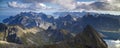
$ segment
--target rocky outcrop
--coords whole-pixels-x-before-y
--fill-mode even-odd
[[[17,35],[18,29],[14,26],[9,26],[2,23],[0,23],[0,28],[1,26],[0,30],[0,34],[4,33],[3,34],[3,41],[11,42],[15,43],[22,44],[21,40],[20,39]]]
[[[20,37],[17,36],[17,32],[18,32],[17,28],[13,27],[14,28],[10,28],[9,27],[8,32],[6,39],[7,42],[11,42],[19,44],[22,44],[22,42],[20,38]]]

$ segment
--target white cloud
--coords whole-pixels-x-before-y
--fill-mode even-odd
[[[50,7],[42,3],[34,3],[30,4],[24,3],[20,3],[16,1],[11,1],[13,2],[8,2],[8,6],[13,8],[17,8],[28,9],[36,10],[45,9],[52,9],[52,7]]]
[[[120,3],[120,0],[96,0],[99,1],[103,2],[114,3]]]
[[[27,8],[28,7],[27,4],[17,3],[19,2],[13,1],[12,2],[8,2],[8,6],[10,7],[17,8]]]
[[[113,1],[107,0],[99,0],[97,1],[85,2],[78,2],[76,6],[76,9],[80,10],[79,9],[92,10],[98,10],[101,11],[99,10],[108,11],[120,11],[120,4],[113,3],[115,4],[111,3]],[[119,6],[118,7],[118,5],[119,5]]]
[[[38,10],[42,9],[44,10],[48,9],[46,10],[50,9],[54,9],[53,8],[46,5],[42,3],[35,3],[31,5],[30,4],[29,9]]]
[[[74,0],[53,0],[52,2],[61,6],[66,9],[74,9],[76,6],[76,1]]]
[[[34,3],[32,2],[36,3],[39,2],[39,3],[48,2],[53,2],[55,0],[20,0],[21,2],[28,3]]]
[[[80,2],[73,0],[63,0],[65,1],[61,0],[51,0],[55,2],[52,2],[60,5],[65,9],[72,10],[84,10],[82,9],[87,10],[99,10],[112,11],[120,11],[120,0],[100,0],[96,1],[84,2]]]
[[[120,7],[120,0],[97,0],[99,1],[106,2],[114,6],[116,6]]]
[[[105,40],[108,46],[108,48],[120,48],[120,40]]]
[[[36,10],[43,9],[56,9],[53,7],[51,7],[44,4],[42,3],[50,3],[60,6],[58,9],[61,10],[100,10],[113,11],[120,11],[120,0],[100,0],[88,2],[79,2],[75,0],[22,0],[18,1],[22,3],[20,3],[14,2],[16,1],[10,2],[8,3],[10,7],[19,8],[27,8]],[[28,5],[28,4],[32,4],[33,5]]]
[[[108,0],[108,4],[109,2],[110,4],[115,6],[120,7],[120,0]]]
[[[44,3],[44,2],[56,4],[60,6],[65,9],[73,9],[77,6],[75,6],[76,2],[75,0],[22,0],[23,2],[28,3],[34,3],[32,2],[36,3],[40,2],[38,3]]]
[[[80,10],[78,9],[82,10],[81,9],[87,10],[91,10],[92,9],[90,5],[89,7],[89,5],[95,2],[93,1],[89,2],[77,2],[75,10],[76,9]]]

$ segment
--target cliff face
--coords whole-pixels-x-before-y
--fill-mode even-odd
[[[82,32],[81,32],[74,37],[74,38],[67,40],[64,41],[56,44],[50,45],[46,45],[45,48],[108,48],[106,43],[105,43],[101,37],[98,32],[94,31],[96,30],[94,29],[89,25],[87,25]]]

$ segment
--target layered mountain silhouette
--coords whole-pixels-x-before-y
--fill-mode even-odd
[[[55,20],[54,16],[47,15],[43,13],[26,12],[23,12],[15,16],[12,16],[8,18],[3,20],[4,23],[11,25],[18,25],[23,26],[29,28],[36,27],[34,26],[40,27],[46,29],[48,29],[48,27],[51,27],[55,29],[57,28],[58,29],[66,29],[72,31],[70,32],[74,32],[81,31],[83,29],[86,24],[90,24],[98,30],[109,31],[119,31],[120,25],[119,21],[120,22],[119,16],[118,18],[116,14],[116,17],[115,15],[103,14],[94,14],[96,13],[90,14],[86,13],[83,17],[77,17],[73,16],[73,13],[72,14],[72,15],[68,13],[69,14],[65,13],[68,15],[65,15],[56,19]],[[80,13],[76,12],[74,14],[76,14],[80,16],[81,16]],[[77,25],[77,29],[76,27]]]

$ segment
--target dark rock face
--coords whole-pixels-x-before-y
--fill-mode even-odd
[[[16,33],[17,33],[18,30],[13,26],[14,27],[11,27],[2,23],[0,23],[0,34],[2,32],[4,36],[3,37],[3,41],[11,42],[19,44],[22,44],[22,42],[19,37],[18,37]]]
[[[3,39],[4,41],[7,35],[6,34],[6,30],[8,29],[7,25],[6,25],[2,23],[0,23],[0,32],[3,32],[4,34]]]
[[[45,48],[108,48],[107,45],[103,40],[99,34],[100,33],[98,33],[89,25],[88,25],[84,28],[83,32],[82,32],[78,34],[73,38],[69,40],[66,40],[57,44],[50,45],[46,45]]]
[[[16,34],[18,30],[17,29],[13,27],[14,28],[9,28],[8,30],[8,34],[6,38],[7,42],[11,42],[19,44],[23,44],[22,43],[21,39],[16,35],[18,34]]]
[[[0,32],[2,32],[6,30],[7,29],[7,25],[6,25],[2,23],[0,23]]]
[[[10,42],[17,43],[18,44],[22,44],[22,42],[19,37],[18,38],[16,34],[12,34],[7,36],[7,41]]]

